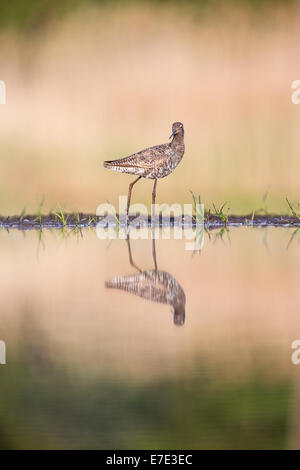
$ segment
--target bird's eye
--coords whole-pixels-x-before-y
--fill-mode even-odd
[[[184,125],[180,124],[180,128],[184,127],[182,126]]]

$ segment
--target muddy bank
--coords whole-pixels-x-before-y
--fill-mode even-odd
[[[79,214],[66,213],[64,214],[34,215],[12,216],[0,216],[0,228],[6,229],[31,230],[39,230],[57,228],[80,228],[95,227],[99,222],[103,227],[110,226],[125,226],[129,224],[138,227],[151,227],[151,217],[141,216],[129,216],[128,221],[125,215],[117,216],[101,217],[91,214],[77,213]],[[230,215],[226,219],[214,214],[206,214],[204,221],[204,225],[206,229],[211,230],[226,226],[231,227],[249,226],[250,227],[300,227],[300,219],[294,216],[271,214],[255,215],[251,214],[245,215]],[[195,218],[182,217],[178,218],[173,217],[169,218],[158,216],[155,220],[153,224],[160,227],[169,226],[181,226],[183,227],[187,225],[196,226],[196,222]]]

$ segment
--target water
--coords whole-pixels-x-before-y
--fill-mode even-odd
[[[93,228],[81,231],[52,230],[21,232],[16,230],[0,232],[1,282],[0,340],[6,343],[6,365],[0,365],[0,447],[5,448],[120,448],[188,449],[205,448],[299,448],[299,387],[300,367],[291,363],[292,341],[300,339],[299,318],[299,270],[300,252],[297,234],[290,229],[276,228],[257,229],[235,228],[228,232],[205,234],[202,250],[195,253],[186,250],[186,240],[156,240],[154,248],[151,240],[115,240],[99,240]]]

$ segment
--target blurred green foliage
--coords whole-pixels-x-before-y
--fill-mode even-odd
[[[246,449],[283,449],[287,443],[290,393],[290,384],[277,378],[268,379],[261,374],[254,374],[247,379],[229,382],[206,370],[201,360],[199,370],[173,378],[162,378],[146,382],[100,374],[91,378],[87,372],[65,369],[51,362],[40,345],[29,344],[17,352],[11,350],[6,364],[1,369],[0,406],[0,449],[59,449],[64,448],[87,449],[126,449],[130,448],[143,449]]]
[[[52,19],[56,19],[61,17],[65,14],[79,8],[85,8],[91,6],[101,6],[117,4],[122,4],[126,5],[141,2],[137,0],[47,0],[12,0],[8,1],[0,0],[0,28],[13,27],[20,30],[31,31],[39,30]],[[234,6],[248,5],[252,6],[256,9],[266,5],[294,3],[293,0],[228,0],[224,2],[224,0],[145,0],[145,3],[162,4],[168,4],[181,6],[183,8],[190,4],[199,9],[209,6],[213,8],[219,3],[222,4],[227,3]]]

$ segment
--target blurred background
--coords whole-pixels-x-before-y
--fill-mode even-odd
[[[291,363],[291,342],[299,338],[299,230],[246,228],[207,234],[201,255],[186,251],[182,240],[157,240],[158,267],[178,281],[186,295],[185,325],[174,326],[169,305],[150,302],[136,296],[103,288],[106,280],[132,273],[125,240],[100,241],[92,229],[81,231],[0,231],[0,338],[7,344],[7,365],[0,365],[0,448],[174,448],[300,448],[299,419],[299,368]],[[287,212],[285,197],[295,202],[299,199],[300,145],[298,130],[300,107],[291,103],[291,82],[299,78],[300,9],[297,1],[174,1],[0,0],[0,80],[6,81],[6,105],[0,105],[0,215],[36,212],[44,199],[42,213],[61,205],[67,210],[95,212],[100,202],[118,203],[118,195],[126,194],[133,177],[104,170],[103,161],[125,156],[149,146],[168,141],[172,122],[180,119],[185,125],[186,154],[176,171],[158,184],[158,203],[192,203],[191,190],[202,198],[206,208],[229,201],[232,212],[248,212],[265,206],[268,211]],[[150,240],[137,240],[132,243],[133,259],[142,270],[153,268]],[[152,184],[146,180],[135,187],[132,201],[150,204]]]
[[[298,125],[300,109],[291,102],[291,82],[299,77],[298,54],[300,16],[298,2],[286,1],[152,1],[116,1],[78,0],[72,1],[13,0],[0,3],[0,79],[7,83],[7,104],[0,107],[0,211],[4,214],[18,214],[25,206],[28,211],[34,211],[45,196],[45,211],[59,204],[71,210],[94,212],[99,203],[106,201],[117,203],[119,194],[126,194],[132,176],[116,174],[103,168],[102,161],[130,154],[146,147],[168,141],[172,121],[180,120],[184,123],[186,134],[186,152],[182,163],[172,175],[158,185],[158,202],[191,202],[190,189],[199,194],[207,207],[229,201],[233,213],[261,208],[263,195],[268,191],[268,210],[287,212],[285,196],[294,202],[297,198],[298,176],[300,170]],[[151,182],[145,181],[135,188],[135,201],[150,204]]]

